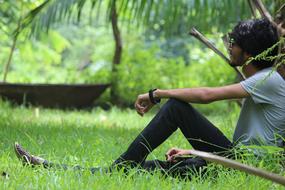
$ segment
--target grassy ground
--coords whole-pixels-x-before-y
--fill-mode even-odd
[[[107,112],[99,109],[95,109],[91,111],[64,111],[32,108],[14,107],[2,102],[0,106],[0,172],[5,171],[10,175],[9,179],[0,178],[0,189],[282,189],[281,186],[266,180],[233,170],[226,169],[220,166],[210,165],[208,177],[196,176],[192,181],[187,181],[169,177],[165,178],[158,173],[154,175],[139,173],[135,170],[130,171],[130,175],[126,176],[121,172],[116,172],[111,175],[107,174],[99,174],[92,175],[87,171],[80,172],[55,170],[47,170],[40,167],[36,168],[24,167],[18,160],[13,151],[13,145],[16,140],[33,153],[40,155],[52,161],[74,165],[79,164],[84,167],[99,166],[107,166],[123,152],[131,141],[148,122],[154,114],[149,114],[141,119],[133,110],[127,110],[123,111],[115,108]],[[148,159],[164,159],[164,153],[171,147],[191,148],[178,130],[170,139],[151,154]],[[217,116],[209,116],[210,120],[220,127],[223,132],[231,139],[238,111],[237,109],[230,114],[225,112]],[[284,175],[283,168],[270,156],[258,161],[252,157],[241,161],[258,166],[278,173]]]

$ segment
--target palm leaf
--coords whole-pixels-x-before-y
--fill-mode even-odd
[[[44,29],[47,30],[54,23],[62,21],[80,21],[82,11],[87,3],[90,5],[90,16],[92,11],[96,11],[98,16],[102,15],[98,12],[101,11],[108,13],[103,15],[107,15],[106,21],[109,21],[112,12],[111,8],[116,7],[119,17],[120,18],[124,18],[130,24],[135,21],[140,26],[150,26],[163,20],[164,22],[163,29],[170,32],[177,31],[177,29],[183,27],[188,29],[192,26],[199,26],[199,28],[202,32],[206,30],[208,31],[215,26],[222,28],[229,28],[231,23],[234,23],[238,20],[250,18],[250,9],[247,1],[241,0],[232,1],[226,0],[220,0],[218,1],[210,0],[141,0],[62,0],[46,0],[43,4],[31,11],[26,18],[22,28],[26,27],[28,25],[32,24],[32,32],[36,33]],[[107,9],[103,10],[100,8],[102,3],[105,3]],[[115,2],[117,6],[112,6]],[[270,1],[271,5],[275,3]],[[265,1],[269,4],[269,0]]]

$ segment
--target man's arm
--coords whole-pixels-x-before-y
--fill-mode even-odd
[[[154,92],[154,97],[163,98],[175,98],[186,102],[195,103],[210,103],[214,101],[229,99],[237,99],[244,98],[250,96],[248,92],[247,93],[239,83],[236,84],[219,87],[209,87],[191,88],[179,89],[165,90],[161,90],[159,89]]]
[[[154,91],[153,96],[156,98],[175,98],[186,102],[193,103],[199,103],[203,104],[208,103],[219,100],[244,98],[250,96],[243,88],[239,83],[235,84],[221,87],[212,87],[190,88],[180,89],[162,90],[158,89]],[[135,107],[138,113],[142,116],[152,108],[153,106],[149,98],[149,94],[148,93],[139,95],[135,103]]]

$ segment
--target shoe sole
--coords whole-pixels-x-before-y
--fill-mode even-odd
[[[17,142],[15,142],[14,147],[15,152],[17,157],[21,160],[22,160],[23,164],[31,164],[31,163],[27,155],[24,154],[26,154],[21,145]]]

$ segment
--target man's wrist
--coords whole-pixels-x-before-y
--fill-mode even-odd
[[[153,97],[156,99],[161,99],[159,95],[160,93],[160,89],[156,89],[153,93]]]
[[[157,104],[160,103],[161,100],[158,95],[157,92],[158,89],[152,89],[150,90],[149,91],[149,96],[150,100],[153,104]]]

